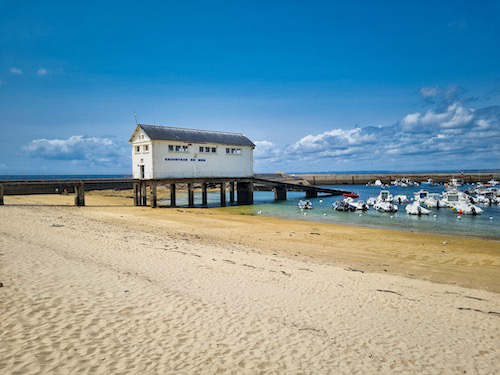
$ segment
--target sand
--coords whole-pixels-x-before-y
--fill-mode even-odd
[[[0,374],[64,373],[163,373],[300,373],[309,374],[338,373],[494,374],[500,372],[499,242],[470,238],[461,238],[233,215],[220,210],[153,209],[122,206],[131,202],[95,193],[87,195],[88,208],[67,207],[73,197],[50,196],[6,197],[6,206],[0,208],[0,301]],[[58,206],[32,206],[47,202]],[[382,240],[367,243],[368,236]]]

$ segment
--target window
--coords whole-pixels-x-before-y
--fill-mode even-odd
[[[183,147],[182,145],[182,151],[184,152],[188,152],[189,150],[188,146],[184,145]]]
[[[169,145],[168,148],[169,152],[187,153],[189,152],[189,146],[187,145]]]
[[[204,152],[204,147],[202,146],[199,147],[199,152],[202,152],[200,153]]]
[[[210,152],[210,147],[205,147],[205,152],[208,153]]]
[[[175,151],[177,152],[181,152],[181,146],[177,145],[176,147],[175,145]]]
[[[174,146],[173,145],[169,145],[168,148],[169,152],[173,152],[174,150]]]
[[[140,146],[135,146],[135,152],[138,153],[140,152]]]
[[[226,154],[239,155],[241,154],[241,148],[226,148]]]
[[[211,149],[212,153],[216,153],[217,148],[216,147],[212,147]]]
[[[144,152],[148,152],[149,150],[149,145],[144,145]]]

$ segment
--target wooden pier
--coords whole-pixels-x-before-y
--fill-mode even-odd
[[[188,207],[195,207],[195,190],[201,190],[201,207],[206,207],[208,203],[208,188],[217,188],[220,193],[220,206],[233,205],[250,205],[254,203],[254,189],[260,190],[274,191],[275,200],[287,200],[287,191],[300,191],[305,192],[305,198],[316,198],[319,193],[323,196],[342,195],[347,191],[331,189],[309,185],[303,185],[251,177],[249,178],[184,178],[140,180],[136,179],[106,179],[28,180],[0,180],[0,205],[4,205],[4,196],[15,195],[48,194],[74,194],[74,201],[76,206],[85,206],[85,192],[96,190],[122,190],[133,189],[134,206],[150,206],[154,208],[159,207],[158,186],[167,186],[170,191],[170,202],[169,207],[177,207],[177,191],[179,184],[186,187],[188,198]],[[229,202],[227,202],[227,193],[229,189]]]

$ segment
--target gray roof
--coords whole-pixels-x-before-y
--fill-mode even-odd
[[[250,146],[255,147],[254,143],[241,133],[222,132],[216,131],[199,130],[164,126],[138,124],[138,128],[142,128],[151,140],[179,141],[193,143],[211,143],[227,145]]]

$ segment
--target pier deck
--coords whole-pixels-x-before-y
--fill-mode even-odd
[[[75,194],[75,206],[85,206],[85,192],[96,190],[121,190],[134,189],[134,205],[139,206],[145,206],[158,207],[157,186],[168,186],[170,190],[170,207],[176,207],[176,190],[179,185],[185,186],[188,194],[188,207],[194,207],[194,194],[196,188],[201,189],[202,206],[207,206],[207,189],[217,187],[220,191],[220,205],[224,207],[227,203],[226,198],[229,189],[229,204],[235,204],[246,205],[253,204],[253,189],[260,190],[274,191],[275,200],[286,200],[288,191],[304,191],[306,198],[313,198],[321,194],[326,196],[341,195],[347,191],[324,188],[316,186],[291,183],[252,177],[244,178],[229,178],[176,178],[143,180],[127,178],[119,179],[69,179],[47,180],[0,180],[0,205],[4,205],[4,196],[15,195],[48,194]]]

